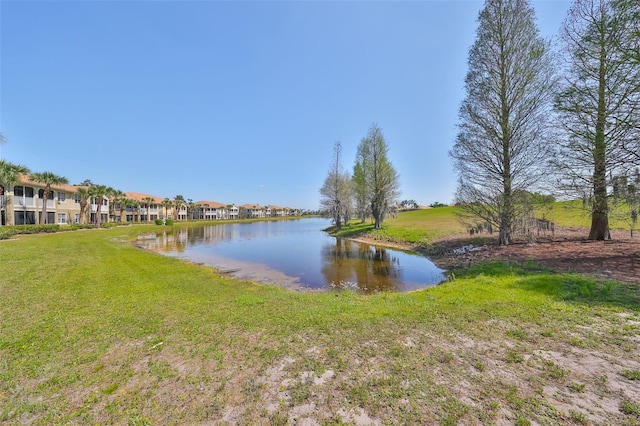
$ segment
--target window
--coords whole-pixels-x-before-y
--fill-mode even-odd
[[[33,198],[34,194],[34,188],[30,187],[20,186],[15,186],[14,189],[14,196],[18,197],[28,197]]]
[[[38,192],[38,197],[42,199],[44,196],[44,189],[40,189]],[[50,191],[48,195],[48,200],[53,200],[54,198],[54,192],[52,191]]]
[[[77,224],[81,223],[80,222],[80,215],[79,213],[75,213],[74,219],[74,223]]]
[[[66,224],[66,213],[58,213],[58,224]]]
[[[35,224],[35,212],[31,211],[16,211],[14,214],[14,222],[16,225],[29,224]]]
[[[58,201],[60,202],[62,202],[66,201],[66,193],[62,192],[58,192]]]
[[[81,200],[81,196],[79,194],[75,194],[74,196],[74,200],[76,204],[80,204]]]

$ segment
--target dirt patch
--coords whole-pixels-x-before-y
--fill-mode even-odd
[[[516,241],[510,246],[497,246],[489,234],[482,234],[480,238],[471,239],[467,234],[452,235],[437,241],[427,249],[413,248],[430,257],[439,267],[447,269],[469,266],[488,261],[526,262],[531,260],[559,272],[572,272],[616,279],[627,282],[640,283],[640,238],[630,238],[628,231],[612,230],[612,240],[598,241],[587,240],[588,230],[580,228],[562,228],[551,234],[537,236],[533,242]]]

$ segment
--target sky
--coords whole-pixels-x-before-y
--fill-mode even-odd
[[[2,159],[29,167],[32,172],[50,171],[77,184],[87,179],[126,192],[139,192],[161,197],[216,201],[226,204],[258,204],[318,210],[320,189],[331,165],[335,141],[341,142],[343,168],[352,171],[357,146],[373,123],[381,128],[387,142],[389,160],[399,173],[401,200],[415,200],[421,205],[453,202],[457,179],[448,152],[455,141],[458,109],[463,99],[468,52],[474,41],[481,1],[218,1],[212,0],[190,1],[42,1],[0,0],[0,131],[7,141],[0,149]],[[533,0],[542,37],[555,37],[571,3],[567,0]]]

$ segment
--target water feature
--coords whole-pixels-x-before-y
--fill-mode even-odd
[[[438,268],[428,259],[420,255],[330,236],[321,230],[331,225],[328,220],[319,218],[300,219],[238,223],[226,223],[197,227],[178,227],[139,237],[137,242],[140,247],[157,251],[166,255],[212,266],[224,273],[238,278],[279,285],[289,288],[324,290],[335,288],[347,288],[367,293],[379,291],[409,291],[434,285],[444,281],[444,271]]]

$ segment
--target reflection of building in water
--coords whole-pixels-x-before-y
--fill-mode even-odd
[[[152,249],[164,251],[174,251],[183,252],[187,244],[194,244],[198,242],[205,242],[215,244],[216,242],[225,241],[238,238],[239,230],[238,226],[218,226],[214,225],[205,227],[183,228],[164,230],[155,234],[155,238],[148,236],[143,236],[138,238],[138,245],[148,249]]]

